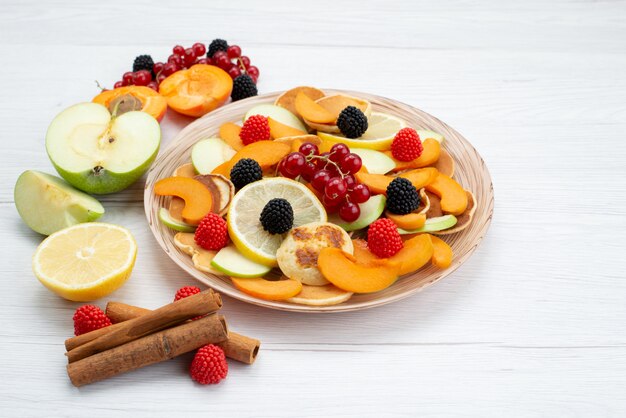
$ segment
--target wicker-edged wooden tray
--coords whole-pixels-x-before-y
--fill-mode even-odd
[[[476,202],[476,212],[470,225],[463,231],[443,237],[453,250],[454,258],[450,267],[442,270],[429,265],[412,274],[402,276],[395,284],[380,292],[354,295],[350,300],[339,305],[319,307],[258,299],[236,289],[230,280],[199,271],[194,266],[190,257],[175,246],[173,238],[176,232],[161,223],[158,218],[158,210],[166,204],[166,197],[157,196],[152,192],[154,183],[160,179],[171,176],[176,168],[190,161],[191,150],[196,141],[218,135],[219,126],[228,121],[240,121],[245,113],[254,105],[273,102],[282,92],[271,93],[239,101],[225,106],[193,122],[181,131],[170,146],[160,154],[149,171],[144,194],[145,213],[150,227],[157,241],[169,257],[184,270],[201,282],[222,293],[243,301],[257,305],[280,310],[314,313],[350,311],[369,308],[393,302],[411,295],[454,272],[472,255],[487,231],[491,221],[494,205],[494,193],[490,174],[481,156],[463,136],[437,118],[406,104],[382,97],[359,92],[324,89],[328,94],[343,93],[369,100],[374,111],[389,113],[406,120],[410,127],[432,130],[445,136],[444,146],[456,162],[454,178],[467,190],[473,192]]]

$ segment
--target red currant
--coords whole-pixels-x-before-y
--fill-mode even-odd
[[[310,182],[315,189],[320,192],[324,191],[327,184],[331,177],[328,171],[323,169],[316,172],[313,176]]]
[[[299,152],[303,153],[306,156],[313,155],[317,155],[319,154],[319,150],[317,146],[317,145],[314,144],[309,142],[306,142],[299,147]]]
[[[282,159],[279,164],[277,168],[279,173],[284,177],[285,177],[293,179],[298,175],[294,175],[287,170],[286,167],[286,162],[285,164],[286,159]]]
[[[258,79],[259,75],[259,69],[255,66],[251,66],[247,67],[247,72],[254,80]]]
[[[256,77],[250,76],[253,82],[253,83],[257,84],[258,79]]]
[[[206,64],[209,65],[215,65],[215,63],[213,59],[208,57],[204,59],[206,59]]]
[[[152,81],[146,86],[156,91],[158,91],[158,85],[156,81]]]
[[[316,159],[316,162],[318,166],[320,169],[324,169],[327,165],[327,160],[330,154],[329,152],[324,152],[319,155],[323,158]]]
[[[194,52],[197,57],[203,56],[206,52],[206,46],[202,43],[194,43],[192,47],[192,48]]]
[[[163,82],[167,77],[165,74],[162,73],[157,76],[157,83],[159,84]]]
[[[341,143],[337,143],[331,147],[330,154],[330,159],[335,162],[339,162],[343,160],[343,158],[349,154],[349,149],[345,144]]]
[[[183,61],[181,57],[181,56],[173,54],[168,57],[168,63],[172,63],[176,65],[179,68],[183,66]]]
[[[158,62],[153,65],[153,70],[152,70],[155,75],[157,75],[162,71],[165,64],[161,62]]]
[[[242,56],[239,58],[246,69],[250,66],[250,61],[249,57],[245,56]]]
[[[232,45],[227,48],[227,53],[228,57],[232,59],[237,58],[241,56],[241,48],[237,45]]]
[[[347,191],[347,187],[345,182],[342,178],[338,177],[332,177],[328,182],[324,190],[325,195],[330,199],[333,200],[343,199],[346,195]]]
[[[150,72],[146,70],[141,70],[134,73],[133,81],[135,85],[142,86],[147,86],[152,80]]]
[[[367,185],[361,184],[357,184],[350,193],[350,197],[353,202],[358,203],[364,203],[369,200],[371,194],[369,189]]]
[[[240,75],[241,75],[241,71],[237,65],[231,65],[227,72],[232,77],[230,78],[234,79]]]
[[[169,62],[168,63],[164,65],[162,73],[162,75],[165,75],[166,77],[176,72],[177,70],[177,66],[175,63]]]
[[[209,64],[209,63],[207,58],[200,58],[199,60],[198,58],[197,64],[205,64],[205,65]]]
[[[184,47],[180,45],[176,45],[172,50],[174,55],[180,56],[184,56],[185,52],[185,48]]]
[[[346,202],[339,208],[339,215],[344,221],[349,222],[354,222],[359,218],[360,214],[360,207],[356,204],[352,202]]]
[[[225,70],[229,69],[231,65],[231,62],[226,53],[222,51],[218,51],[213,57],[215,64],[216,65],[221,68]]]
[[[344,176],[344,181],[346,184],[348,192],[349,191],[353,190],[353,189],[356,185],[357,184],[355,179],[352,175],[348,174],[349,175]]]
[[[362,160],[358,155],[353,153],[348,153],[340,162],[341,168],[345,173],[354,174],[360,170],[362,166]]]
[[[291,174],[297,177],[301,173],[305,165],[306,161],[305,157],[302,153],[298,152],[293,152],[288,155],[285,159],[285,170]]]
[[[114,84],[114,88],[116,89],[124,86],[125,85],[123,81],[118,81]]]
[[[122,81],[122,82],[126,84],[123,85],[128,85],[132,84],[133,80],[134,73],[132,72],[126,72],[123,74]]]
[[[315,163],[311,161],[307,162],[306,162],[301,172],[301,175],[303,179],[309,182],[310,182],[317,171],[317,167]]]
[[[337,200],[329,199],[325,194],[322,198],[322,202],[328,214],[330,214],[338,212],[340,207],[343,200],[341,199],[335,199]]]
[[[188,48],[185,50],[185,54],[183,58],[185,66],[190,66],[194,64],[196,60],[196,55],[192,48]]]

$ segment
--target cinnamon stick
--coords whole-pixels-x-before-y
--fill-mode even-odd
[[[72,384],[78,387],[85,385],[152,364],[164,361],[194,350],[207,344],[216,343],[226,340],[228,333],[226,323],[222,315],[212,314],[199,319],[154,333],[116,347],[68,364],[67,371]]]
[[[256,358],[260,347],[260,340],[248,337],[229,331],[227,340],[218,344],[224,351],[226,357],[247,364],[253,364]],[[140,316],[150,312],[150,310],[118,302],[109,302],[106,307],[106,314],[115,325]]]
[[[139,317],[123,322],[113,329],[109,326],[108,332],[104,332],[96,338],[72,349],[66,353],[69,362],[71,363],[110,349],[180,323],[188,319],[214,312],[220,308],[222,304],[220,296],[211,290],[207,290],[164,306]],[[66,340],[66,347],[75,344]]]

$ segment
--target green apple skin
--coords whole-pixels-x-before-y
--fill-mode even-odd
[[[273,119],[279,122],[299,130],[306,132],[308,131],[307,127],[303,123],[298,117],[288,110],[278,106],[270,104],[260,104],[250,109],[244,116],[244,122],[250,117],[254,115],[262,115]]]
[[[444,216],[427,219],[423,227],[416,229],[408,231],[400,228],[398,230],[401,235],[419,233],[425,233],[441,231],[453,227],[457,222],[457,218],[453,215],[444,215]]]
[[[159,123],[151,116],[145,112],[133,111],[125,113],[117,117],[111,122],[112,118],[107,108],[99,104],[93,103],[80,103],[66,109],[56,116],[49,127],[46,137],[46,149],[51,162],[61,177],[73,186],[88,193],[100,195],[118,192],[128,187],[140,178],[150,166],[158,154],[161,140],[161,131]],[[141,125],[147,134],[153,136],[149,140],[150,149],[145,149],[139,144],[133,144],[140,150],[128,148],[127,152],[118,152],[119,158],[143,152],[142,162],[134,164],[125,171],[120,166],[116,169],[108,169],[104,166],[116,165],[115,161],[101,165],[94,160],[91,164],[86,164],[88,151],[101,152],[94,144],[98,141],[98,135],[104,133],[110,121],[111,131],[117,126],[124,125],[132,125],[133,129]],[[54,139],[59,137],[58,130],[72,131],[61,126],[72,126],[77,123],[81,124],[74,129],[74,133],[84,126],[89,126],[88,133],[79,139],[88,145],[80,152],[82,161],[79,167],[67,168],[68,160],[67,155],[75,152],[69,143],[64,146]],[[101,151],[105,157],[113,146],[108,146],[109,150]],[[63,157],[65,164],[58,162],[59,157]],[[125,145],[129,147],[127,140]],[[146,141],[143,136],[141,140]]]
[[[345,222],[337,215],[332,215],[329,220],[342,228],[348,232],[365,228],[380,217],[385,209],[386,202],[386,198],[383,194],[373,196],[366,202],[359,205],[361,211],[359,217],[354,221],[350,223]]]
[[[25,223],[33,230],[44,235],[49,235],[67,227],[86,222],[91,222],[100,218],[106,212],[98,200],[74,188],[62,179],[46,173],[32,170],[27,170],[20,175],[16,183],[14,191],[14,199],[17,211]]]
[[[382,152],[370,149],[360,148],[350,148],[350,152],[358,155],[361,159],[363,164],[369,173],[374,174],[385,174],[394,169],[396,165],[393,159]]]
[[[217,270],[227,275],[240,278],[250,278],[263,277],[271,271],[271,267],[259,264],[245,257],[237,250],[235,246],[232,244],[223,248],[216,254],[211,262],[211,266]]]
[[[192,225],[186,223],[180,222],[170,216],[168,209],[164,208],[160,208],[159,213],[159,219],[163,224],[172,229],[177,231],[184,232],[194,232],[196,229],[196,227]]]
[[[232,158],[236,152],[232,147],[219,138],[207,138],[209,139],[200,140],[193,146],[191,156],[192,163],[197,173],[202,174],[210,174],[216,167]]]
[[[426,139],[430,138],[434,139],[440,143],[441,145],[444,141],[444,137],[440,134],[432,131],[426,130],[416,130],[421,141],[423,141]]]

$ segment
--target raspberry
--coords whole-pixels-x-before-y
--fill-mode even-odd
[[[74,331],[76,336],[90,332],[111,325],[112,323],[110,319],[106,315],[99,307],[92,305],[85,305],[78,308],[75,312],[73,317],[74,325]]]
[[[196,243],[203,248],[207,250],[215,251],[219,250],[227,245],[228,239],[227,225],[225,220],[221,217],[213,213],[208,213],[201,221],[196,230],[194,238]]]
[[[372,253],[381,258],[387,258],[392,256],[402,249],[403,243],[396,225],[390,219],[382,218],[370,224],[368,232],[368,246]]]
[[[267,117],[260,115],[253,115],[245,121],[239,135],[244,145],[263,140],[270,140],[270,129]]]
[[[391,145],[391,150],[393,157],[400,161],[411,161],[417,158],[422,154],[423,146],[418,134],[415,129],[406,127],[397,132]]]
[[[202,347],[196,352],[190,368],[190,374],[192,379],[201,384],[214,384],[218,383],[227,376],[228,372],[228,364],[227,364],[224,352],[221,348],[213,344],[209,344]]]
[[[201,292],[201,289],[195,286],[186,286],[179,289],[178,290],[175,295],[174,301],[178,301],[179,300],[193,295]]]

